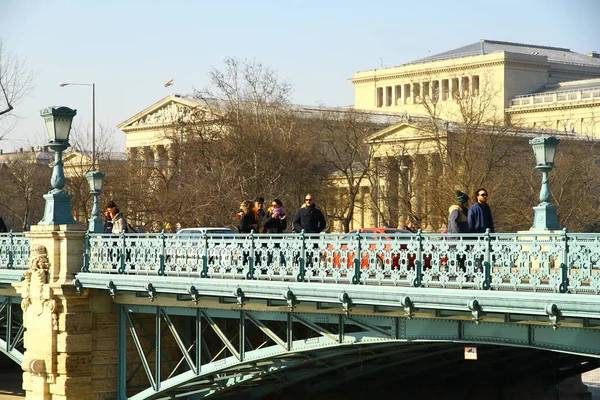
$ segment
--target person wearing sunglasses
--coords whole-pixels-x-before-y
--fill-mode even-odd
[[[488,198],[488,193],[486,189],[482,188],[475,192],[476,194],[476,201],[469,209],[467,218],[468,220],[469,230],[473,233],[484,233],[489,228],[491,233],[495,232],[491,209],[487,202]]]
[[[305,233],[319,233],[326,229],[326,221],[323,213],[316,206],[313,195],[307,194],[305,197],[305,204],[297,211],[293,221],[293,227],[295,232],[300,233],[303,229]]]

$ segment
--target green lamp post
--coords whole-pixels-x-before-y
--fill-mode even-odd
[[[86,175],[90,188],[90,192],[93,197],[93,204],[91,217],[89,221],[88,231],[95,233],[103,233],[103,224],[102,219],[100,216],[99,200],[98,198],[102,191],[103,179],[105,175],[104,173],[97,171],[89,171]]]
[[[531,139],[529,142],[533,149],[537,164],[536,168],[542,172],[542,184],[539,197],[540,204],[532,208],[535,210],[534,223],[530,230],[534,231],[557,230],[561,229],[558,223],[557,210],[557,206],[551,203],[551,193],[549,181],[549,173],[554,167],[554,161],[559,139],[552,136],[541,136]]]
[[[38,225],[51,225],[74,224],[76,223],[72,215],[71,204],[72,195],[63,190],[66,180],[63,167],[62,154],[64,150],[70,146],[68,141],[73,117],[77,114],[76,110],[65,107],[58,107],[54,106],[43,109],[40,113],[45,122],[49,140],[49,148],[53,150],[55,154],[54,165],[51,180],[51,185],[53,189],[43,196],[46,202],[44,216]]]

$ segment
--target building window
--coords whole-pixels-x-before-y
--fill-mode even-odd
[[[395,88],[395,94],[394,105],[399,105],[400,103],[401,95],[402,85],[396,85]]]
[[[448,79],[444,79],[443,81],[442,79],[442,100],[448,100],[449,96],[449,81]]]
[[[474,96],[478,96],[479,94],[479,77],[480,76],[476,75],[472,77],[472,92]]]
[[[388,106],[388,107],[392,105],[392,88],[391,86],[387,86],[386,89],[386,106]]]
[[[377,100],[376,98],[377,103],[377,107],[382,107],[383,105],[383,88],[380,87],[376,89],[376,94]]]

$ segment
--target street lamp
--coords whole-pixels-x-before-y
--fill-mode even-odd
[[[95,233],[103,233],[103,226],[102,219],[100,216],[99,202],[98,197],[102,191],[103,179],[105,175],[104,173],[97,171],[89,171],[86,175],[90,188],[90,192],[94,197],[91,217],[89,220],[88,231]]]
[[[95,133],[95,83],[76,83],[62,82],[58,85],[62,87],[70,85],[91,86],[92,88],[92,150],[91,171],[86,174],[86,178],[88,181],[90,188],[90,192],[94,198],[91,217],[89,220],[89,226],[88,228],[90,232],[99,233],[103,233],[103,226],[99,211],[99,202],[98,198],[102,190],[102,181],[105,175],[105,174],[97,171],[96,164]]]
[[[94,171],[96,170],[96,162],[95,139],[95,83],[79,83],[61,82],[58,86],[63,87],[70,85],[84,86],[88,86],[92,87],[92,163],[91,170]]]
[[[46,202],[44,216],[38,225],[51,225],[72,224],[76,223],[72,216],[71,203],[71,199],[73,196],[62,190],[66,182],[63,168],[62,153],[66,148],[70,146],[68,141],[73,117],[77,114],[76,110],[65,107],[55,107],[46,108],[40,111],[40,115],[44,118],[49,139],[49,146],[55,153],[55,158],[51,181],[52,190],[43,196]]]
[[[534,152],[536,159],[536,168],[542,172],[542,184],[539,197],[540,204],[532,208],[535,210],[534,223],[530,230],[560,230],[557,215],[557,206],[551,204],[551,193],[549,181],[549,171],[553,169],[556,150],[559,142],[558,138],[551,136],[540,136],[529,140]]]

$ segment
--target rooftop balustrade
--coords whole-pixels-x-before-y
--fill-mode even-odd
[[[567,90],[556,92],[542,93],[518,96],[510,100],[510,107],[536,106],[542,104],[577,101],[583,101],[595,99],[600,99],[600,86],[591,88]]]
[[[384,234],[275,234],[223,235],[140,234],[102,235],[88,234],[82,272],[111,275],[121,274],[162,277],[167,280],[173,277],[306,282],[493,290],[554,292],[600,294],[600,234],[569,233],[565,230],[558,233],[510,233],[449,235],[445,234],[406,233]]]

